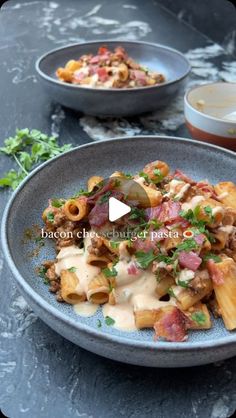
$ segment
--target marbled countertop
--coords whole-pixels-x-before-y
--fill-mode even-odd
[[[228,418],[236,408],[236,358],[217,364],[195,368],[170,370],[160,369],[148,369],[116,363],[90,353],[70,343],[50,329],[33,313],[17,290],[13,279],[0,250],[0,407],[6,416],[13,418],[65,418],[79,417],[90,418],[167,418],[171,417]],[[6,3],[0,14],[0,81],[1,101],[0,124],[0,143],[17,128],[35,128],[60,136],[60,141],[77,145],[114,136],[148,134],[163,134],[181,136],[189,136],[183,124],[183,96],[178,97],[168,108],[149,115],[126,119],[101,119],[81,115],[50,101],[43,92],[35,74],[34,63],[37,57],[48,50],[70,43],[96,39],[118,39],[141,40],[163,43],[178,49],[185,53],[192,65],[192,73],[187,86],[217,80],[236,81],[236,60],[230,55],[233,43],[223,48],[163,8],[155,1],[123,0],[113,1],[101,0],[98,5],[94,0],[26,1],[18,2],[14,0]],[[12,163],[4,156],[0,156],[0,175],[11,167]],[[1,212],[10,196],[10,191],[0,191],[0,206]]]

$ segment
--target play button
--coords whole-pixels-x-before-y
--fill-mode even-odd
[[[131,207],[127,205],[113,197],[109,198],[109,221],[112,222],[113,222],[119,219],[131,211]]]

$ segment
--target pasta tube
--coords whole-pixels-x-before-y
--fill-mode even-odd
[[[77,199],[71,199],[67,200],[65,204],[63,209],[66,216],[69,220],[74,221],[79,221],[83,219],[87,214],[88,206],[87,208],[87,203],[85,198],[79,198]]]
[[[89,283],[88,288],[87,297],[90,302],[98,304],[102,304],[108,302],[110,288],[108,279],[101,273],[96,277]]]
[[[223,284],[217,284],[213,283],[213,286],[215,294],[222,316],[225,325],[228,330],[232,330],[236,328],[236,264],[233,259],[228,257],[223,259],[221,263],[217,263],[217,267],[223,274],[224,280]]]
[[[61,279],[61,295],[64,301],[70,304],[75,304],[86,300],[86,296],[84,292],[82,292],[79,288],[79,280],[76,274],[68,271],[69,270],[62,270],[60,275]]]
[[[215,193],[216,192],[220,199],[223,204],[232,208],[236,209],[236,185],[232,182],[221,182],[214,186]]]
[[[88,191],[91,192],[97,185],[103,181],[103,177],[97,176],[94,176],[90,177],[87,183],[88,187]]]

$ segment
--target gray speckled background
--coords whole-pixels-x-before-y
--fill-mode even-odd
[[[117,418],[121,417],[142,418],[196,417],[225,418],[230,416],[236,408],[235,384],[236,360],[232,359],[221,363],[202,367],[178,370],[148,369],[120,364],[102,358],[85,351],[68,342],[51,330],[36,317],[17,290],[0,250],[0,405],[4,414],[11,418],[45,418],[52,417]],[[188,136],[183,123],[183,105],[181,96],[167,109],[151,115],[128,119],[100,119],[83,116],[48,101],[35,77],[34,62],[37,57],[48,50],[67,43],[100,38],[143,40],[163,43],[182,50],[192,62],[193,70],[189,85],[221,79],[228,81],[236,81],[236,62],[231,53],[236,51],[231,26],[229,39],[226,30],[222,46],[213,42],[184,21],[184,14],[176,16],[155,1],[124,0],[112,1],[102,0],[98,3],[93,0],[24,1],[18,2],[14,0],[6,3],[0,12],[0,83],[1,99],[0,126],[0,143],[18,127],[38,128],[49,133],[60,134],[61,142],[70,142],[76,145],[113,136],[161,133]],[[217,7],[224,7],[224,17],[228,8],[231,22],[234,9],[226,0],[222,0],[221,6],[217,0]],[[0,156],[0,175],[13,164],[4,156]],[[11,192],[5,191],[0,193],[0,210],[4,208]],[[209,20],[214,24],[213,16],[206,18],[205,26],[209,26]],[[218,16],[222,11],[217,9]]]

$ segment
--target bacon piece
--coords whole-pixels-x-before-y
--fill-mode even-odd
[[[191,251],[189,252],[188,252],[183,251],[179,253],[179,258],[178,256],[179,263],[181,266],[182,267],[189,269],[193,271],[196,271],[202,262],[202,259],[195,253]]]
[[[211,259],[210,258],[207,262],[207,268],[210,276],[212,280],[216,285],[220,285],[224,284],[224,277],[222,272],[218,267],[216,263]]]
[[[103,55],[108,53],[109,51],[107,47],[103,46],[99,48],[98,51],[98,55]]]
[[[104,67],[100,67],[97,69],[97,73],[100,81],[104,82],[108,80],[109,78],[109,76],[105,68]]]
[[[142,85],[146,85],[147,83],[147,77],[145,72],[140,70],[130,70],[130,77],[131,79],[136,81],[140,84]]]
[[[129,275],[137,275],[141,272],[140,271],[137,267],[135,263],[136,262],[131,262],[128,267],[127,270]]]
[[[168,341],[173,342],[182,342],[187,339],[187,335],[186,331],[189,325],[189,321],[187,317],[176,307],[172,306],[169,306],[164,309],[160,309],[160,314],[159,318],[154,325],[154,329],[156,334],[156,338],[160,337],[164,338]]]
[[[90,64],[98,64],[100,60],[100,56],[98,55],[96,55],[92,57],[90,61]]]
[[[195,235],[193,238],[198,245],[202,245],[206,239],[206,236],[205,235],[201,233],[202,234]]]
[[[181,205],[179,202],[175,202],[170,200],[166,202],[165,202],[158,206],[150,209],[146,210],[146,212],[148,219],[157,219],[161,222],[167,223],[171,223],[174,221],[183,221],[183,218],[179,217],[179,213],[181,209]]]
[[[156,243],[149,238],[148,238],[144,240],[138,238],[138,239],[133,242],[133,248],[137,251],[149,252],[151,250],[157,250]]]
[[[218,201],[220,201],[220,200],[213,187],[210,183],[201,181],[203,182],[200,182],[196,183],[196,187],[198,187],[202,192],[207,193],[211,196],[210,197]]]
[[[87,78],[87,75],[83,72],[79,70],[77,71],[75,71],[73,77],[73,81],[78,82],[82,81],[86,76]]]
[[[126,60],[128,56],[127,55],[123,47],[117,47],[116,46],[114,55],[117,59],[118,58],[121,60]]]
[[[105,224],[109,220],[108,213],[108,202],[107,202],[100,204],[96,204],[89,214],[88,219],[91,227],[100,227]]]
[[[176,169],[173,175],[173,178],[177,178],[186,182],[192,185],[196,184],[196,182],[189,177],[184,173],[181,171],[177,169],[177,171]]]

